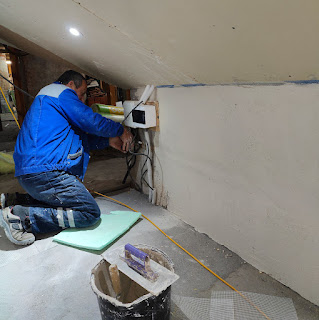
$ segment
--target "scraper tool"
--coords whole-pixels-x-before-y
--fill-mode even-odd
[[[142,287],[152,294],[157,296],[176,281],[180,278],[178,275],[157,263],[153,260],[145,253],[132,245],[128,244],[127,245],[118,247],[117,249],[110,250],[103,254],[104,259],[111,264],[116,264],[119,270]]]

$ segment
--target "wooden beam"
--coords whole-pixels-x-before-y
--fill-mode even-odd
[[[130,89],[127,89],[125,92],[125,100],[131,100],[130,91]]]
[[[107,83],[103,82],[103,84],[102,89],[106,92],[107,98],[107,105],[110,105],[111,104],[110,97],[110,87]]]
[[[105,81],[100,81],[100,86],[102,90],[106,93],[107,91],[107,83],[103,82]]]
[[[115,107],[117,100],[117,87],[112,85],[109,85],[110,89],[110,105],[114,105]]]
[[[152,101],[150,102],[146,102],[146,105],[153,105],[155,106],[156,114],[156,127],[153,127],[149,129],[152,131],[158,132],[160,131],[159,114],[159,102],[157,101]]]
[[[109,84],[105,84],[105,88],[103,87],[107,94],[107,104],[110,105],[114,105],[115,107],[117,100],[117,87]]]

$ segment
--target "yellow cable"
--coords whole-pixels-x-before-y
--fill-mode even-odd
[[[20,125],[15,116],[12,110],[11,109],[11,108],[7,100],[1,87],[0,88],[1,92],[5,100],[8,107],[16,122],[20,130]]]
[[[230,288],[237,293],[243,298],[261,314],[268,320],[272,320],[257,306],[247,297],[215,273],[215,272],[210,269],[194,256],[189,252],[170,237],[154,223],[148,218],[144,215],[142,213],[142,217],[146,219],[170,240],[181,249],[191,257],[203,267]],[[92,192],[103,197],[110,199],[126,207],[135,212],[139,212],[129,206],[113,198],[107,196],[95,191],[91,190],[90,191]]]

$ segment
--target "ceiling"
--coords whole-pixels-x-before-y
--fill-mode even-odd
[[[124,0],[120,1],[98,0],[0,0],[0,20],[3,27],[24,38],[41,48],[108,82],[127,88],[136,87],[148,84],[160,85],[205,83],[206,84],[244,82],[269,82],[291,80],[319,79],[319,45],[317,38],[319,31],[319,2],[315,0],[240,0],[199,0],[195,1],[185,0]],[[0,32],[0,38],[28,52],[15,38]],[[83,34],[79,37],[74,37],[67,30],[71,27],[75,27]]]

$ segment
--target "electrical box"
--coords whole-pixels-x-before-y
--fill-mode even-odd
[[[143,104],[139,105],[136,109],[134,109],[139,102],[137,101],[126,101],[123,103],[124,111],[124,118],[127,118],[124,123],[127,126],[133,128],[147,128],[156,127],[156,109],[154,105],[147,105]]]

